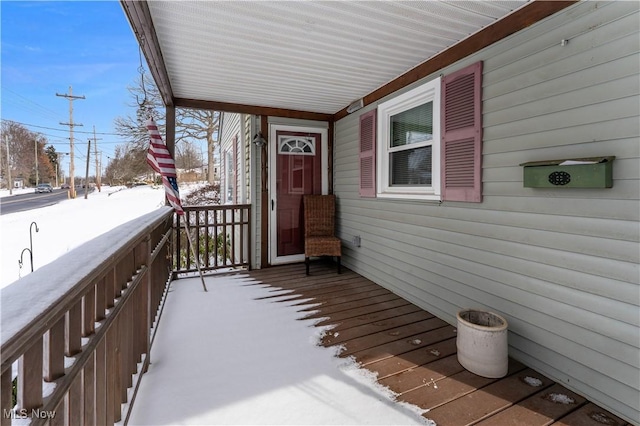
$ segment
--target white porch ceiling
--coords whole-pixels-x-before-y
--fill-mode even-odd
[[[174,98],[190,99],[333,114],[420,64],[525,5],[527,1],[511,1],[148,1],[148,7]]]

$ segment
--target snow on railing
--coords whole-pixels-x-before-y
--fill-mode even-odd
[[[164,293],[171,278],[170,245],[173,222],[173,209],[164,207],[129,222],[86,243],[36,271],[0,290],[1,330],[0,338],[1,370],[0,383],[1,425],[29,422],[33,424],[113,424],[123,419],[122,404],[128,401],[129,388],[137,389],[139,382],[133,383],[132,377],[140,370],[144,372],[149,362],[151,331]]]

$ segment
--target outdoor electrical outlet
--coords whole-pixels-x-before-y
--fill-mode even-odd
[[[352,241],[354,245],[354,246],[359,247],[361,246],[361,238],[358,234],[357,236],[354,236]]]

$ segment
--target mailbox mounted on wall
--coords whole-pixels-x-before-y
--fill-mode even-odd
[[[522,163],[524,176],[524,187],[539,188],[610,188],[613,186],[612,169],[612,163],[616,156],[609,156],[605,157],[599,157],[542,161]]]

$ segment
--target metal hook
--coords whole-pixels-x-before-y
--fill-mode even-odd
[[[35,221],[30,224],[30,228],[29,232],[30,236],[30,247],[23,249],[21,253],[20,260],[18,261],[19,265],[19,268],[22,269],[23,263],[23,255],[25,251],[28,251],[29,253],[31,268],[31,272],[33,272],[33,253],[32,234],[34,224],[36,232],[40,232],[37,224]]]
[[[142,85],[142,92],[144,96],[141,103],[137,94],[136,97],[136,102],[140,108],[143,108],[147,102],[147,90],[144,83],[144,68],[142,65],[142,48],[138,48],[138,49],[140,56],[140,66],[138,67],[138,71],[140,74],[140,82]]]
[[[34,224],[35,226],[36,233],[40,231],[39,230],[37,223],[35,221],[30,224],[30,247],[31,251],[33,249],[32,238],[32,230]]]
[[[29,251],[30,257],[32,260],[32,251],[28,248],[24,248],[21,253],[20,260],[18,261],[19,265],[19,268],[22,269],[23,263],[23,255],[25,251]],[[33,272],[33,262],[31,262],[31,272]]]
[[[137,94],[136,96],[136,101],[139,107],[142,108],[144,107],[147,101],[147,96],[144,78],[145,70],[142,61],[142,46],[145,41],[144,36],[141,36],[139,46],[139,60],[140,66],[138,67],[138,71],[141,77],[141,81],[142,89],[144,97],[141,103]]]

